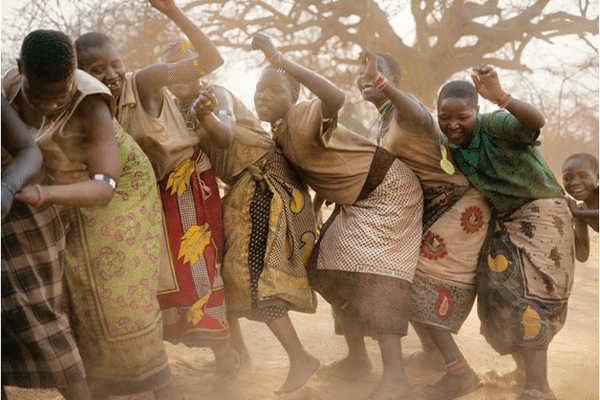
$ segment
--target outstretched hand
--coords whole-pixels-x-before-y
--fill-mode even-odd
[[[375,54],[369,50],[363,50],[360,55],[360,60],[363,64],[363,68],[362,73],[363,77],[367,79],[373,79],[378,71],[377,66],[377,58]]]
[[[164,14],[168,14],[178,9],[178,6],[176,5],[174,0],[149,0],[152,6]]]
[[[500,85],[498,75],[491,66],[482,64],[475,67],[473,69],[474,74],[471,75],[474,84],[479,94],[486,99],[493,102],[498,102],[503,96],[503,91]]]
[[[253,36],[251,47],[254,50],[258,50],[262,51],[268,61],[272,63],[276,63],[278,62],[272,59],[277,58],[280,54],[275,46],[269,36],[262,34],[258,33]]]
[[[217,109],[218,101],[214,93],[214,88],[211,88],[201,91],[200,94],[196,100],[193,105],[193,111],[197,118],[201,118],[213,112]]]

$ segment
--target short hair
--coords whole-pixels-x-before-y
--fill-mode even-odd
[[[273,70],[283,75],[286,79],[289,85],[290,90],[292,98],[292,103],[296,103],[298,101],[301,83],[298,80],[283,70],[272,65],[266,67],[264,71],[269,70]]]
[[[442,87],[439,93],[437,103],[439,107],[441,101],[447,98],[453,98],[464,99],[469,107],[476,108],[478,104],[478,93],[474,85],[467,81],[451,81]]]
[[[76,51],[72,40],[65,34],[59,31],[51,30],[36,30],[29,33],[23,41],[20,54],[20,64],[22,73],[31,73],[38,79],[44,82],[57,82],[65,80],[72,76],[77,68],[76,59]]]
[[[574,160],[580,160],[586,162],[594,173],[599,173],[599,162],[596,156],[589,153],[581,152],[583,153],[576,153],[571,155],[567,158],[563,164],[563,166],[568,162]]]
[[[401,67],[398,61],[391,54],[387,53],[376,53],[376,56],[379,57],[383,58],[387,65],[389,71],[392,76],[397,76],[398,78],[398,82],[400,82],[401,76]]]
[[[75,41],[75,45],[78,57],[78,64],[79,68],[82,68],[82,58],[90,49],[99,48],[103,47],[107,45],[114,45],[110,38],[104,34],[97,32],[89,32],[82,35]]]

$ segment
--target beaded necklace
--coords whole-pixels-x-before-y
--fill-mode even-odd
[[[278,119],[278,120],[271,124],[272,132],[277,132],[283,120],[283,118]]]
[[[393,103],[389,99],[377,108],[380,115],[378,117],[373,123],[369,129],[367,134],[367,138],[369,137],[372,129],[378,122],[379,130],[377,143],[380,147],[383,134],[384,126],[385,121],[393,109],[394,107]]]

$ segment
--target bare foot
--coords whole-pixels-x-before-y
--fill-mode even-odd
[[[225,346],[222,350],[215,351],[216,375],[218,379],[217,386],[226,386],[232,383],[236,378],[241,365],[241,360],[236,350],[229,346]]]
[[[292,392],[302,387],[306,382],[320,367],[320,361],[316,358],[307,354],[306,358],[303,361],[291,364],[290,367],[287,378],[281,388],[273,392],[278,395],[280,394]]]
[[[326,376],[349,380],[358,380],[368,375],[372,369],[372,364],[368,357],[356,359],[350,359],[347,355],[347,357],[334,361],[321,369]]]
[[[476,373],[467,365],[465,365],[455,371],[449,372],[442,376],[442,378],[435,383],[421,388],[422,395],[426,398],[430,400],[452,399],[463,396],[479,389],[482,385]]]

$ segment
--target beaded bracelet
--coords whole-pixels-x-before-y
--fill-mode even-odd
[[[91,177],[91,180],[103,181],[107,183],[112,187],[113,191],[116,190],[117,185],[115,180],[109,176],[108,175],[100,174],[96,174]]]
[[[509,94],[507,94],[506,97],[502,103],[497,105],[501,108],[504,108],[511,102],[512,98],[513,97]]]
[[[197,58],[193,60],[193,64],[195,67],[200,77],[202,77],[206,75],[206,73],[200,66],[198,62]]]
[[[381,74],[381,73],[377,72],[374,76],[373,79],[374,83],[378,90],[382,91],[388,84],[389,83],[386,77]]]
[[[35,187],[37,191],[39,196],[39,200],[38,203],[35,204],[35,207],[38,208],[44,203],[45,199],[45,193],[41,186],[38,184],[36,184]]]
[[[177,76],[177,63],[168,63],[167,68],[167,72],[168,84],[171,85],[175,85],[179,83]]]
[[[1,183],[3,187],[7,188],[7,190],[11,193],[13,197],[16,197],[17,195],[17,190],[15,188],[8,184],[4,182]]]

